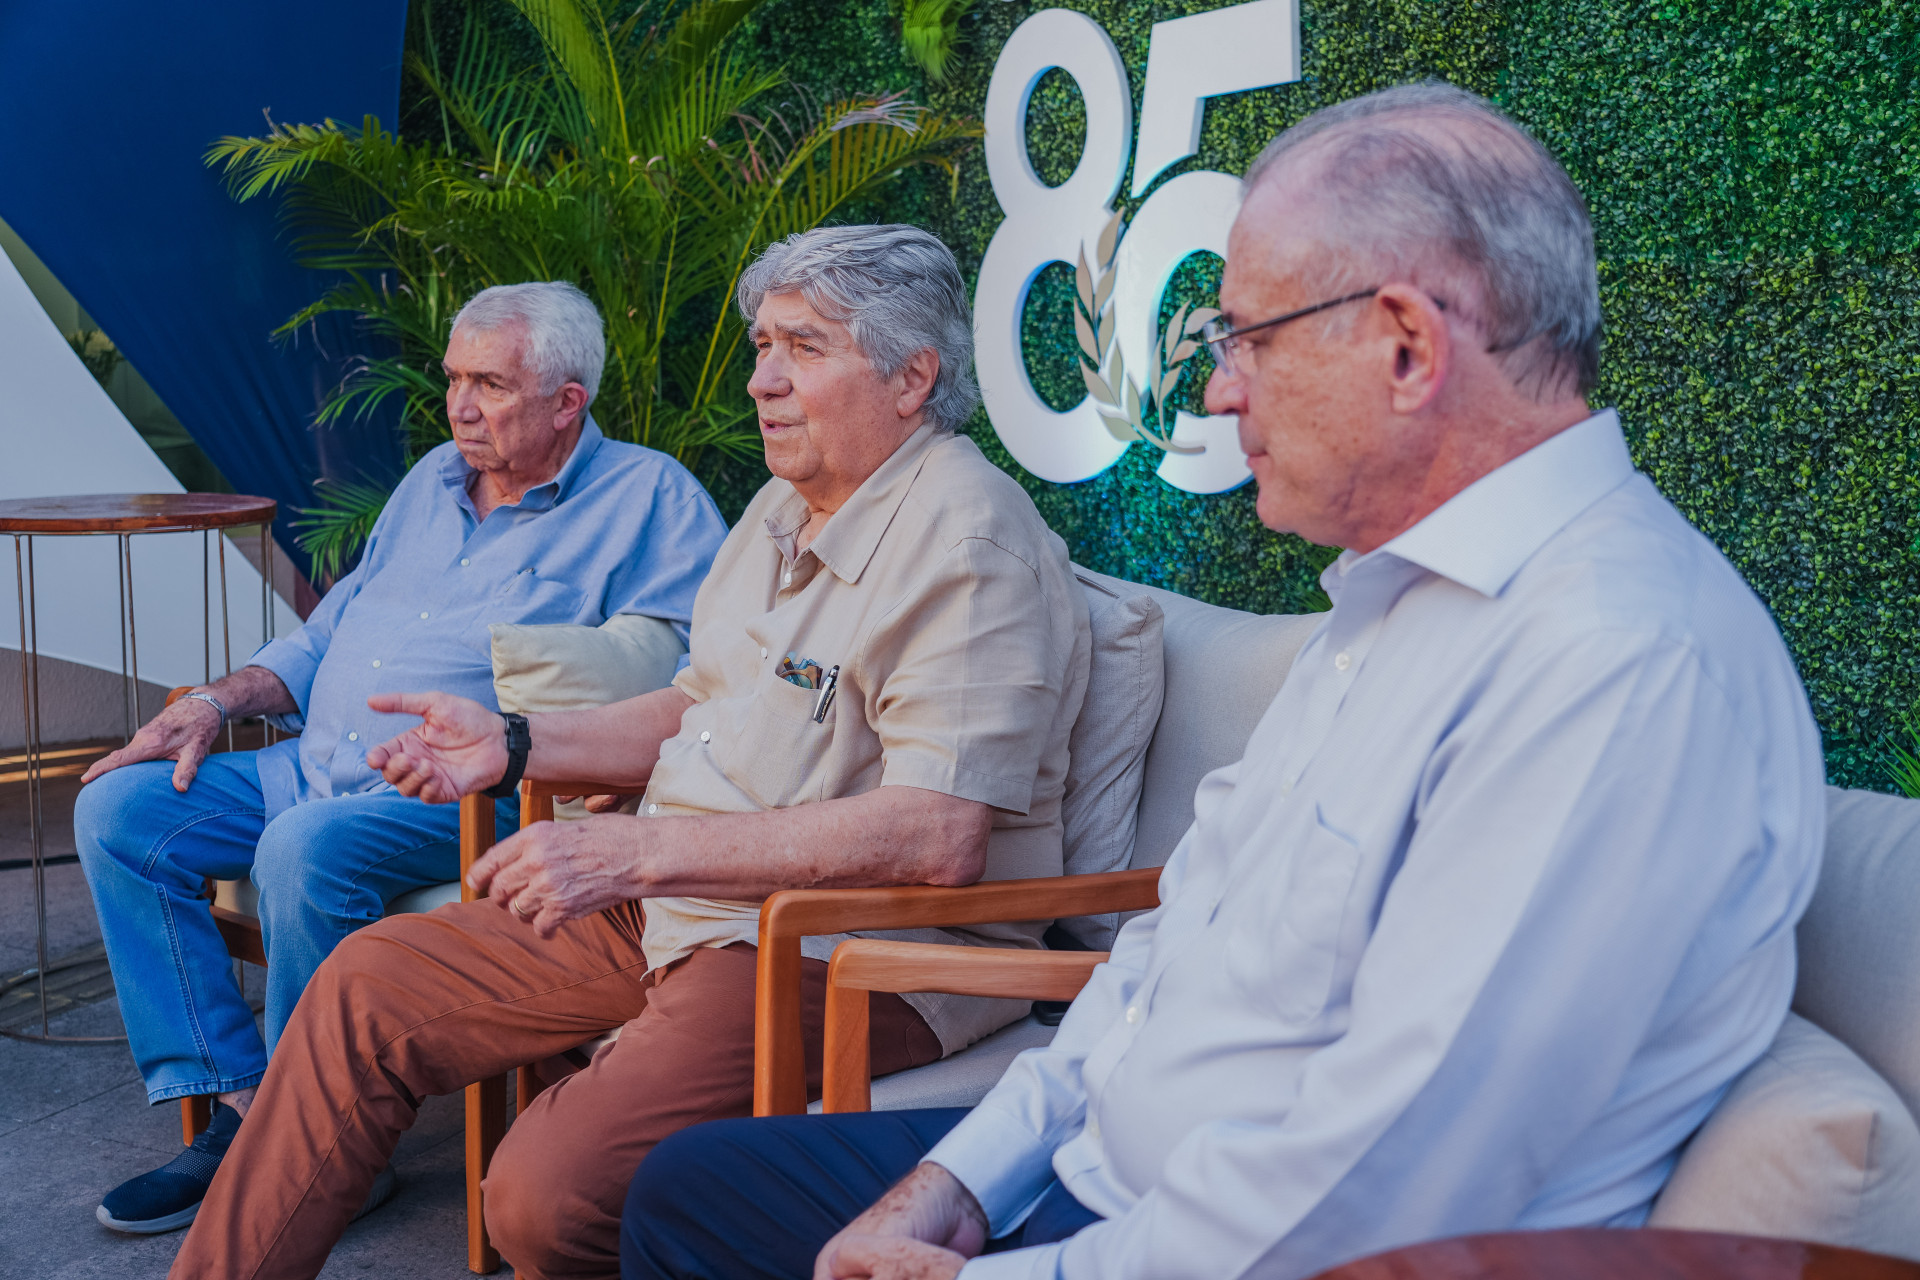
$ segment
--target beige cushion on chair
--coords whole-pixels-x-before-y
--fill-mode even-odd
[[[1088,600],[1092,646],[1087,693],[1069,740],[1070,757],[1062,806],[1065,873],[1073,876],[1126,869],[1132,854],[1146,750],[1160,713],[1164,688],[1161,607],[1142,587],[1073,566]],[[1119,923],[1118,913],[1061,920],[1059,926],[1091,950],[1109,950]]]
[[[1827,843],[1816,894],[1797,931],[1799,972],[1794,1009],[1844,1042],[1896,1089],[1912,1113],[1920,1117],[1920,801],[1876,793],[1828,787]]]
[[[577,625],[493,624],[490,628],[495,690],[502,710],[520,713],[582,709],[606,705],[660,689],[672,680],[680,657],[687,651],[670,622],[639,615],[618,615],[595,627]]]
[[[1142,587],[1162,607],[1165,666],[1165,702],[1146,757],[1132,868],[1162,866],[1193,820],[1193,795],[1203,775],[1241,758],[1253,730],[1278,691],[1300,650],[1322,615],[1258,615],[1214,606],[1156,588]]]
[[[1807,1020],[1791,1015],[1768,1052],[1735,1082],[1725,1099],[1691,1140],[1651,1215],[1649,1226],[1791,1238],[1920,1259],[1920,1130],[1895,1091],[1845,1045]]]

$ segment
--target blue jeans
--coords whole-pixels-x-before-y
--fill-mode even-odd
[[[75,843],[96,905],[132,1051],[152,1101],[238,1090],[259,1083],[271,1051],[315,969],[348,934],[381,918],[387,902],[408,890],[458,878],[458,806],[430,806],[390,791],[308,801],[266,820],[254,752],[208,756],[185,794],[173,790],[171,761],[137,763],[106,774],[81,790],[75,809]],[[257,889],[268,966],[265,1043],[234,980],[231,960],[202,894],[204,878],[237,879],[250,875]],[[499,835],[511,831],[514,805],[501,804]]]
[[[969,1112],[967,1108],[934,1109],[724,1120],[693,1126],[666,1139],[645,1157],[630,1187],[621,1227],[621,1280],[748,1280],[808,1280],[823,1244],[910,1171],[935,1144]],[[988,1252],[1037,1246],[1065,1239],[1101,1219],[1055,1180],[1019,1228],[988,1245]]]

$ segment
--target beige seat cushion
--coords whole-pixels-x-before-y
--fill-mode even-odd
[[[1797,930],[1799,972],[1794,1009],[1844,1042],[1895,1088],[1911,1112],[1920,1116],[1920,801],[1876,793],[1828,787],[1827,844],[1817,890]]]
[[[1791,1238],[1920,1259],[1920,1128],[1893,1089],[1845,1045],[1807,1020],[1791,1015],[1768,1052],[1735,1082],[1725,1099],[1691,1140],[1651,1215],[1650,1226]]]
[[[1087,694],[1069,741],[1070,758],[1062,804],[1065,873],[1071,876],[1126,869],[1131,859],[1147,748],[1160,713],[1163,692],[1162,609],[1143,587],[1074,566],[1089,605],[1091,649]],[[1109,950],[1120,917],[1109,914],[1060,920],[1059,926],[1091,950]]]
[[[1132,867],[1161,867],[1193,821],[1193,795],[1204,774],[1240,759],[1252,732],[1280,688],[1298,652],[1322,615],[1258,615],[1214,606],[1156,588],[1141,588],[1162,606],[1165,677],[1164,705],[1146,756]]]

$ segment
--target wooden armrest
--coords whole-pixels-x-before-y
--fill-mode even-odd
[[[770,895],[761,909],[757,963],[755,1035],[755,1115],[798,1114],[806,1109],[803,1041],[800,1016],[800,939],[804,936],[864,930],[915,928],[1050,919],[1157,907],[1158,868],[1090,875],[987,882],[961,888],[918,886],[868,889],[790,890]]]
[[[849,939],[835,949],[829,969],[829,1003],[832,989],[897,993],[936,993],[1067,1002],[1075,998],[1097,966],[1108,960],[1109,952],[1036,950],[959,946],[874,939]]]
[[[922,992],[1071,1001],[1110,953],[975,948],[854,938],[837,946],[830,965],[826,998],[823,1085],[823,1110],[832,1113],[870,1109],[869,991],[899,993]]]

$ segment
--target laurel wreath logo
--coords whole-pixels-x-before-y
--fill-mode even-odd
[[[1204,447],[1176,443],[1167,421],[1167,404],[1199,345],[1192,335],[1221,313],[1216,309],[1180,307],[1165,330],[1157,331],[1146,370],[1145,397],[1125,368],[1123,355],[1115,339],[1116,323],[1111,297],[1115,282],[1115,265],[1123,218],[1117,212],[1099,235],[1095,252],[1098,274],[1089,266],[1085,244],[1081,246],[1075,276],[1078,303],[1074,312],[1076,338],[1081,355],[1080,370],[1101,419],[1114,438],[1131,443],[1138,439],[1171,453],[1198,454]]]

